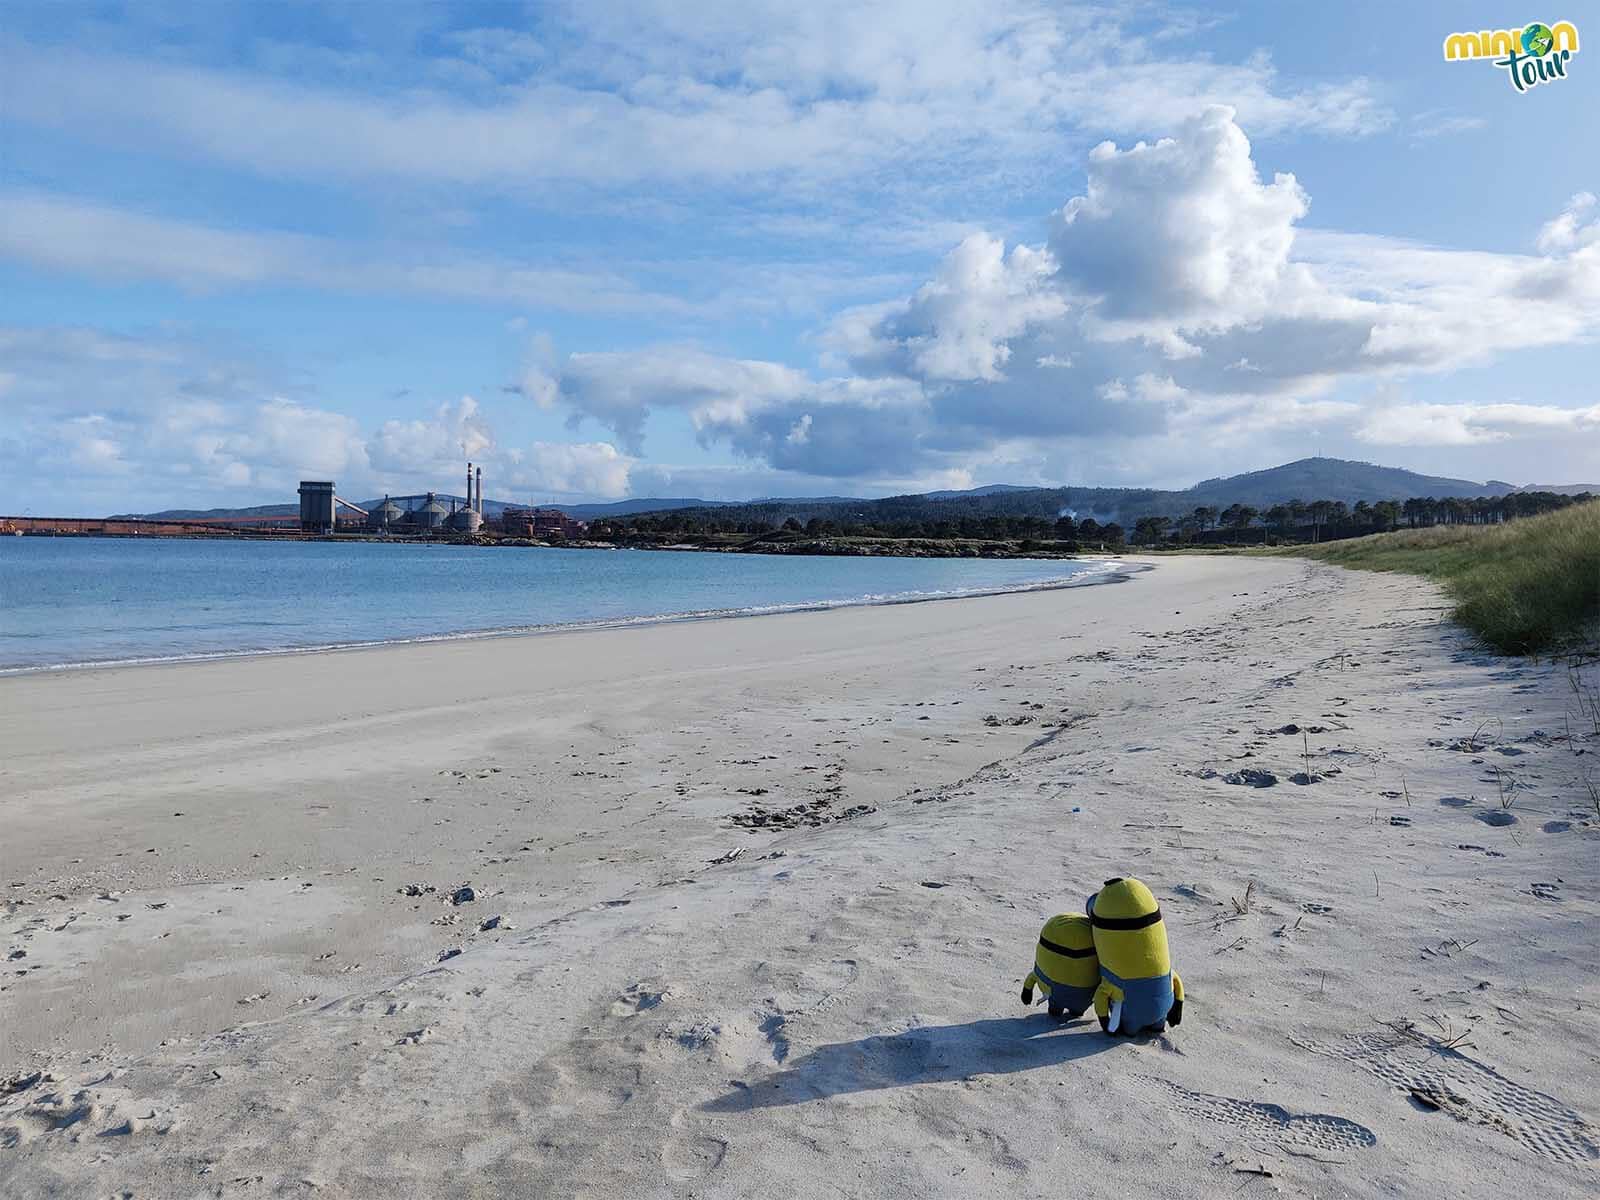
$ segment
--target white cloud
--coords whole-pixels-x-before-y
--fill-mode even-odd
[[[608,442],[506,444],[496,434],[478,401],[467,395],[415,418],[394,417],[374,429],[311,401],[278,395],[245,364],[169,333],[131,338],[75,329],[0,328],[0,358],[16,381],[5,399],[7,422],[0,448],[0,509],[89,513],[178,506],[291,502],[298,478],[332,477],[345,497],[432,490],[460,492],[465,459],[482,464],[490,495],[625,495],[633,461]]]
[[[352,418],[271,396],[256,403],[239,405],[169,398],[113,413],[98,411],[63,414],[48,408],[25,408],[20,416],[28,456],[49,490],[67,485],[75,496],[94,496],[96,479],[135,480],[158,495],[167,487],[186,492],[231,489],[266,489],[291,497],[294,479],[305,476],[349,477],[366,471],[365,448]],[[50,466],[70,466],[70,478],[60,481]]]
[[[1067,311],[1066,300],[1049,284],[1056,265],[1048,251],[1017,245],[1008,254],[1001,239],[981,233],[966,237],[944,260],[935,278],[917,290],[906,302],[887,308],[880,306],[843,315],[830,338],[831,344],[846,353],[859,371],[900,374],[928,381],[999,381],[1011,353],[1009,342],[1033,326],[1059,318]]]
[[[650,312],[680,315],[703,310],[704,304],[670,293],[644,290],[620,274],[440,252],[430,257],[409,249],[398,255],[355,251],[332,239],[293,234],[234,230],[149,216],[48,193],[0,189],[0,206],[7,216],[0,224],[0,256],[55,270],[101,278],[155,279],[198,291],[285,283],[342,292],[421,294],[502,301],[576,312]]]
[[[1524,435],[1600,434],[1600,405],[1577,409],[1521,403],[1476,404],[1436,404],[1415,403],[1386,405],[1365,414],[1354,435],[1364,442],[1382,445],[1457,446],[1504,441]]]
[[[509,485],[544,496],[619,498],[628,494],[634,460],[608,442],[558,443],[535,442],[525,450],[512,450],[507,453],[506,481]]]
[[[1094,5],[992,8],[941,2],[863,7],[841,2],[799,6],[751,6],[587,5],[570,9],[561,53],[542,61],[536,39],[487,30],[455,35],[459,58],[432,62],[434,79],[469,85],[456,90],[413,75],[402,85],[354,91],[347,71],[325,70],[319,84],[287,76],[294,55],[266,61],[280,73],[214,70],[181,62],[181,43],[163,60],[77,52],[13,40],[4,45],[10,119],[108,142],[191,156],[265,175],[318,179],[408,179],[471,184],[726,182],[849,179],[872,165],[911,161],[945,176],[955,151],[989,162],[1013,162],[1048,148],[1062,127],[1127,132],[1170,125],[1208,102],[1229,103],[1261,131],[1369,132],[1390,120],[1370,85],[1359,77],[1298,87],[1283,82],[1264,53],[1230,64],[1133,35],[1113,13]]]
[[[727,429],[745,425],[752,412],[804,396],[816,387],[804,372],[777,363],[723,358],[692,347],[659,347],[643,352],[574,353],[561,367],[558,395],[577,415],[592,418],[611,428],[630,452],[638,453],[642,447],[644,418],[653,407],[685,411],[697,429]]]
[[[374,468],[385,475],[402,476],[424,476],[450,478],[466,460],[480,459],[494,448],[494,437],[481,416],[478,402],[472,396],[463,396],[458,401],[440,404],[431,419],[400,420],[392,418],[382,424],[369,444],[369,458]]]
[[[1190,353],[1184,334],[1224,331],[1257,319],[1287,300],[1292,304],[1312,288],[1309,278],[1289,261],[1296,222],[1307,212],[1308,199],[1292,175],[1280,174],[1268,185],[1259,181],[1248,141],[1228,108],[1214,107],[1184,124],[1176,136],[1122,150],[1106,141],[1089,153],[1087,192],[1068,201],[1056,216],[1050,238],[1064,289],[1093,303],[1092,318],[1101,335],[1115,339],[1137,336]]]
[[[1488,123],[1485,118],[1460,114],[1437,109],[1415,113],[1409,121],[1412,137],[1419,140],[1450,136],[1477,131],[1486,127]]]
[[[1542,254],[1567,253],[1600,242],[1600,213],[1596,213],[1597,198],[1593,192],[1579,192],[1573,196],[1564,210],[1541,228],[1535,243]]]
[[[60,441],[66,450],[68,461],[76,468],[93,473],[126,471],[129,465],[123,458],[123,448],[112,423],[105,415],[96,413],[67,419],[59,424],[57,431]]]
[[[1542,235],[1543,257],[1440,249],[1386,238],[1297,230],[1310,201],[1292,175],[1262,181],[1233,113],[1215,107],[1184,123],[1173,137],[1120,149],[1106,142],[1089,155],[1087,188],[1059,211],[1047,247],[1011,246],[986,233],[964,237],[925,284],[905,297],[843,312],[822,334],[824,378],[778,363],[719,358],[700,349],[665,346],[629,353],[576,355],[553,372],[555,392],[578,416],[598,418],[639,454],[646,415],[657,409],[685,411],[701,436],[775,469],[872,478],[963,469],[1022,440],[1098,438],[1153,445],[1172,438],[1222,451],[1298,432],[1344,440],[1438,444],[1538,437],[1557,427],[1592,434],[1584,413],[1555,406],[1395,407],[1365,422],[1362,406],[1333,391],[1356,380],[1438,374],[1515,350],[1588,341],[1600,330],[1600,248],[1581,196]]]

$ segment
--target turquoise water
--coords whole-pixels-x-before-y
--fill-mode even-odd
[[[0,537],[0,671],[262,653],[536,630],[543,628],[911,601],[1099,581],[1109,574],[1106,564],[1049,560],[850,558],[631,551],[596,551],[411,544]]]

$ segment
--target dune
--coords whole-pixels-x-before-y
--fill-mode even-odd
[[[307,655],[0,679],[0,955],[0,1195],[11,1196],[1200,1196],[1558,1196],[1593,1192],[1600,1141],[1596,1120],[1600,713],[1564,665],[1490,655],[1448,620],[1431,583],[1282,559],[1170,558],[1111,585],[957,601]],[[1188,995],[1183,1024],[1153,1038],[1111,1039],[1090,1018],[1059,1025],[1017,998],[1041,924],[1119,874],[1142,878],[1158,897]]]

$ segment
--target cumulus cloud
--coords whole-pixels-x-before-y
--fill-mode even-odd
[[[393,417],[372,428],[307,398],[274,394],[275,382],[250,364],[174,334],[116,335],[85,329],[0,327],[0,363],[8,380],[6,434],[0,441],[0,511],[102,512],[141,507],[291,502],[297,479],[331,477],[345,496],[455,489],[466,457],[480,463],[498,496],[519,493],[522,498],[626,495],[633,460],[608,442],[515,444],[498,436],[482,406],[471,395],[440,404],[413,418]]]
[[[302,405],[278,396],[245,406],[175,400],[113,412],[93,411],[71,414],[34,410],[22,413],[26,451],[49,492],[68,483],[75,496],[95,496],[97,486],[116,479],[135,479],[158,492],[165,487],[184,493],[208,489],[266,489],[292,495],[293,480],[305,476],[349,477],[366,469],[365,448],[355,422],[347,416]],[[54,464],[71,467],[71,480],[63,481],[47,469]]]
[[[698,430],[730,430],[745,426],[752,413],[806,395],[815,386],[803,371],[775,363],[719,357],[693,347],[660,347],[645,351],[572,354],[562,366],[556,391],[577,418],[590,417],[612,429],[629,453],[642,450],[644,418],[653,407],[685,411]]]
[[[537,498],[587,496],[614,498],[627,494],[633,459],[608,442],[565,443],[538,441],[525,445],[509,444],[497,437],[478,401],[468,395],[440,405],[429,418],[385,421],[364,444],[374,477],[397,489],[418,487],[445,488],[460,474],[464,460],[474,462],[484,470],[486,490],[500,494],[531,493]]]
[[[1214,107],[1184,124],[1175,136],[1121,150],[1109,141],[1099,144],[1089,155],[1087,189],[1056,213],[1049,242],[1058,261],[1060,285],[1069,293],[1087,299],[1095,333],[1110,339],[1144,336],[1176,357],[1197,353],[1184,334],[1222,331],[1258,319],[1276,305],[1316,290],[1307,272],[1289,261],[1295,224],[1307,211],[1308,199],[1292,175],[1280,174],[1269,184],[1259,180],[1249,142],[1228,108]]]
[[[964,237],[925,283],[904,297],[846,311],[822,332],[824,376],[776,363],[716,357],[700,349],[662,346],[636,352],[576,355],[554,370],[549,388],[580,420],[591,417],[612,428],[631,453],[641,453],[646,417],[654,409],[686,412],[700,436],[774,469],[863,477],[961,470],[1023,440],[1124,439],[1131,445],[1181,439],[1219,447],[1302,430],[1355,442],[1441,445],[1548,435],[1557,428],[1592,433],[1586,410],[1536,406],[1393,406],[1364,420],[1362,405],[1332,392],[1355,381],[1442,373],[1522,348],[1586,342],[1600,330],[1600,241],[1583,195],[1539,234],[1540,256],[1450,250],[1386,238],[1300,229],[1310,199],[1291,174],[1263,180],[1233,111],[1214,106],[1181,124],[1172,136],[1122,149],[1105,142],[1089,154],[1086,189],[1056,212],[1044,246],[1012,245],[983,232]]]
[[[1064,297],[1050,285],[1056,262],[1047,251],[1017,244],[1007,253],[1003,240],[981,232],[965,238],[944,260],[936,277],[916,291],[906,302],[844,314],[829,336],[830,345],[844,352],[858,371],[899,375],[930,381],[999,381],[1011,354],[1010,341],[1034,326],[1062,317],[1067,307]]]
[[[540,496],[619,498],[628,494],[634,460],[607,442],[574,443],[535,442],[525,449],[513,448],[506,453],[506,482],[511,486],[526,489]]]
[[[410,420],[390,419],[382,424],[370,442],[369,457],[374,468],[383,473],[402,476],[429,476],[449,478],[465,460],[482,458],[494,448],[494,437],[480,414],[479,402],[469,395],[440,405],[431,418]]]

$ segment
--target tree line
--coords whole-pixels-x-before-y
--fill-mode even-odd
[[[1477,498],[1415,497],[1403,500],[1357,501],[1353,506],[1337,500],[1291,500],[1260,510],[1248,505],[1235,504],[1222,509],[1203,505],[1179,516],[1146,516],[1135,523],[1133,542],[1151,546],[1167,540],[1242,540],[1244,532],[1253,528],[1289,539],[1306,533],[1314,541],[1380,532],[1437,525],[1494,524],[1556,510],[1593,499],[1589,492],[1574,496],[1538,491]]]
[[[689,540],[720,535],[791,540],[846,537],[861,538],[1042,542],[1073,541],[1122,545],[1127,540],[1123,527],[1115,522],[1101,523],[1089,517],[1077,522],[1070,517],[1053,519],[1028,515],[988,515],[895,520],[859,520],[814,516],[804,521],[792,516],[777,521],[741,514],[720,514],[715,509],[685,509],[594,521],[589,528],[589,535],[600,540],[625,540],[636,535],[657,539],[667,536]]]
[[[724,507],[695,507],[596,520],[589,526],[589,536],[597,540],[693,540],[737,536],[752,539],[870,538],[1074,543],[1087,546],[1156,545],[1171,542],[1237,542],[1261,538],[1317,541],[1396,529],[1441,524],[1493,524],[1566,507],[1593,498],[1548,492],[1525,492],[1493,497],[1356,501],[1293,499],[1261,509],[1237,502],[1224,508],[1203,504],[1181,514],[1140,516],[1130,535],[1118,521],[1063,513],[1053,518],[1035,514],[975,513],[965,506],[937,500],[897,505],[901,512],[885,511],[879,501],[871,512],[850,513],[835,505],[835,515],[786,516],[781,501]]]

